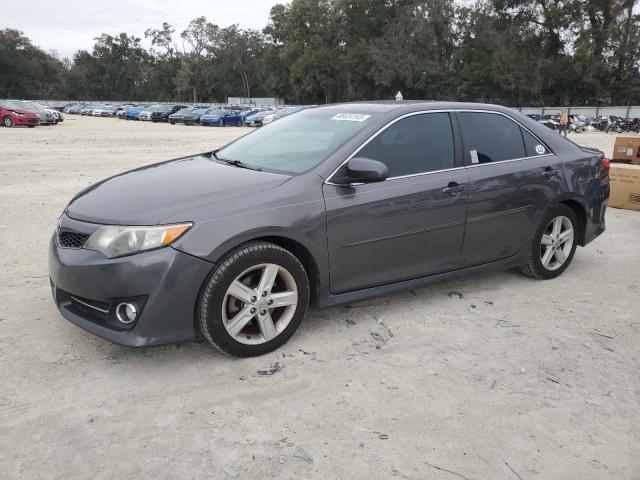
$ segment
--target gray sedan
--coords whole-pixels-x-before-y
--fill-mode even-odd
[[[201,336],[226,353],[241,356],[261,355],[279,347],[294,334],[310,306],[327,307],[486,270],[515,268],[535,279],[553,279],[569,267],[577,246],[585,246],[604,231],[609,188],[608,161],[600,151],[580,147],[515,111],[494,105],[424,102],[367,102],[310,108],[251,133],[218,150],[153,165],[111,177],[80,192],[64,210],[50,244],[49,265],[54,299],[63,316],[76,325],[116,343],[138,346],[189,341]]]

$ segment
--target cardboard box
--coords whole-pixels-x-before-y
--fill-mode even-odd
[[[612,160],[624,161],[624,163],[631,163],[636,165],[640,165],[640,137],[616,137]]]
[[[636,210],[640,211],[640,165],[618,164],[612,163],[610,169],[610,196],[608,206],[612,207]]]

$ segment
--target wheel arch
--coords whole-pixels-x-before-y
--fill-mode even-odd
[[[578,197],[568,196],[559,198],[555,203],[566,206],[572,210],[578,219],[579,224],[576,239],[578,245],[583,246],[585,245],[585,237],[587,221],[587,208],[583,200]]]
[[[281,247],[292,253],[302,264],[307,274],[310,287],[310,292],[309,305],[318,307],[321,287],[321,276],[317,261],[309,249],[300,242],[289,237],[278,235],[263,235],[248,239],[245,239],[230,246],[227,245],[225,251],[213,265],[209,273],[205,278],[201,286],[194,306],[193,325],[196,337],[200,339],[202,335],[199,326],[199,312],[202,292],[208,283],[211,276],[217,267],[220,261],[230,252],[247,244],[263,241],[271,243]]]
[[[219,250],[215,252],[212,271],[214,270],[220,261],[231,251],[249,243],[261,241],[272,243],[281,247],[292,253],[303,265],[307,273],[310,285],[310,305],[317,305],[320,294],[322,282],[322,274],[319,263],[319,259],[312,253],[311,249],[300,241],[276,231],[277,232],[253,232],[253,235],[246,235],[224,243]],[[208,277],[204,283],[208,282]]]

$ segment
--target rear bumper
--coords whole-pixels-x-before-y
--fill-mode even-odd
[[[108,259],[98,252],[84,249],[60,248],[54,236],[49,245],[49,267],[52,291],[56,305],[63,316],[72,323],[98,336],[119,344],[130,346],[142,346],[181,342],[195,339],[194,318],[195,307],[200,288],[211,268],[210,263],[169,247],[120,258]],[[116,305],[124,301],[138,302],[139,314],[132,326],[119,323],[115,314]]]
[[[608,176],[603,182],[591,186],[589,190],[585,193],[585,199],[588,206],[586,213],[586,221],[582,245],[584,246],[592,241],[605,231],[605,216],[608,204],[610,189]]]

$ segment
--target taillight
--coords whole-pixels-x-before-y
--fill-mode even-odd
[[[610,166],[611,162],[609,158],[603,157],[602,162],[603,169],[604,169],[607,175],[609,175],[610,170]]]

